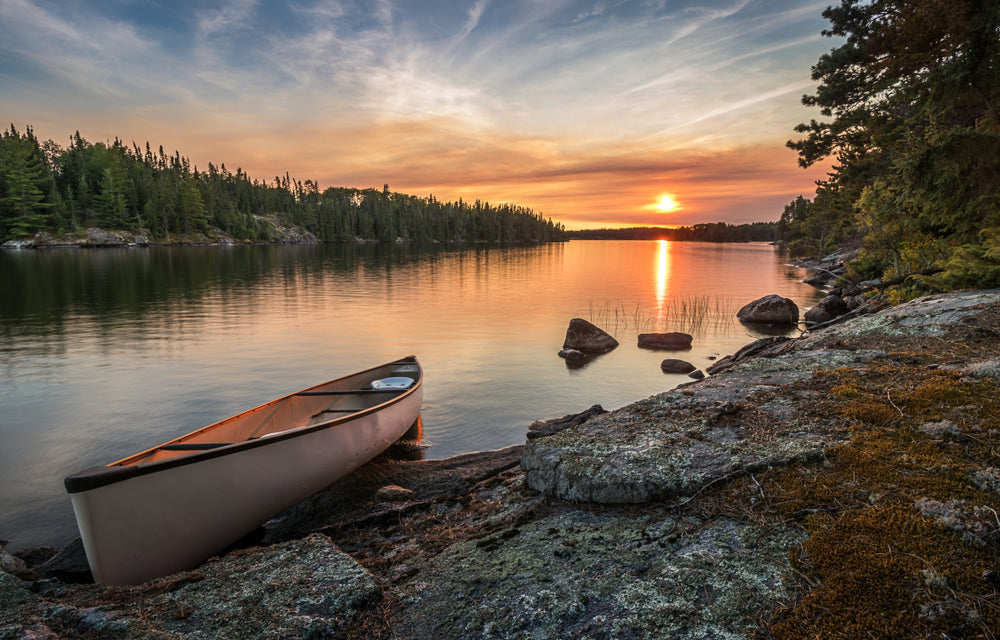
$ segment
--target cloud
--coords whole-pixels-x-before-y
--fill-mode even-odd
[[[803,173],[783,145],[796,123],[808,118],[797,95],[810,87],[809,66],[830,44],[819,36],[820,13],[829,0],[753,2],[746,0],[529,0],[453,2],[434,0],[296,0],[286,6],[252,0],[220,0],[209,7],[195,2],[169,10],[169,27],[150,16],[168,11],[158,4],[78,0],[55,12],[47,0],[0,0],[0,58],[19,66],[18,71],[0,71],[0,108],[16,121],[35,125],[37,134],[62,139],[76,129],[92,141],[122,137],[178,150],[200,166],[225,163],[265,179],[286,172],[327,185],[390,187],[416,194],[514,201],[560,219],[591,225],[600,219],[628,221],[651,215],[642,209],[658,191],[676,192],[685,206],[669,222],[719,216],[777,216],[781,202],[809,189],[815,175]]]
[[[204,38],[235,31],[242,31],[248,27],[248,21],[257,5],[257,0],[228,0],[220,8],[206,9],[196,13],[199,36]]]

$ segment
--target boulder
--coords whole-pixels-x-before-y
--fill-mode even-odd
[[[661,350],[679,350],[690,349],[693,337],[690,334],[678,332],[670,332],[666,333],[647,333],[639,334],[638,339],[638,347],[643,348]]]
[[[772,294],[749,303],[740,309],[737,314],[738,320],[744,324],[795,325],[799,319],[799,311],[797,305],[790,299]]]
[[[804,314],[804,318],[807,323],[818,324],[830,321],[848,312],[849,308],[848,303],[841,297],[837,295],[828,295]]]
[[[664,373],[687,374],[693,372],[698,368],[686,361],[677,359],[664,359],[661,364],[661,369]]]
[[[601,354],[612,350],[619,345],[618,341],[609,334],[586,320],[579,318],[574,318],[570,322],[562,349],[573,349],[588,354]]]
[[[93,579],[81,538],[77,537],[48,560],[33,568],[42,578],[54,578],[69,583],[92,583]]]

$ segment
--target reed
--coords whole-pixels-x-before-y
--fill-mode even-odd
[[[694,333],[710,329],[721,329],[735,323],[736,303],[730,296],[707,295],[677,296],[666,299],[662,304],[644,305],[640,301],[627,308],[624,302],[610,303],[597,303],[589,301],[589,321],[613,335],[630,331],[637,333],[679,331]]]

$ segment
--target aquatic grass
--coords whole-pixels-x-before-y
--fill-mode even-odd
[[[624,302],[596,304],[590,300],[588,320],[613,335],[630,332],[638,333],[675,331],[690,332],[724,328],[734,323],[736,311],[736,303],[730,296],[706,295],[670,297],[661,303],[648,306],[638,302],[627,307]]]

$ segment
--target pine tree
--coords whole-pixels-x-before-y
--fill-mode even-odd
[[[42,154],[29,128],[28,135],[22,138],[12,125],[0,142],[0,230],[16,238],[27,236],[44,229],[49,217],[48,213],[53,204],[46,201],[46,190],[50,190],[51,177],[46,174]]]

